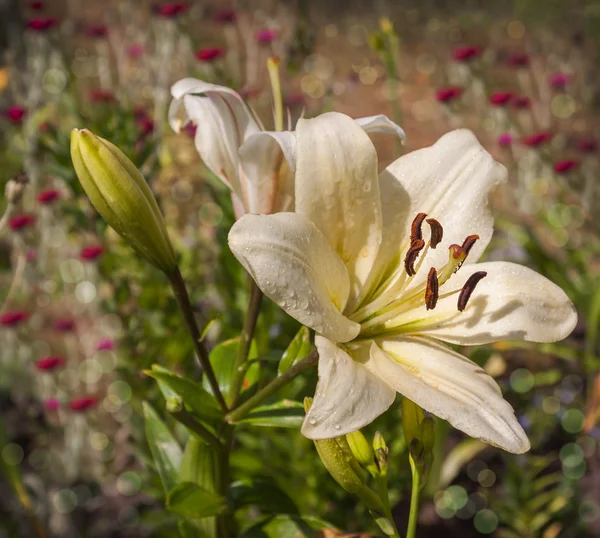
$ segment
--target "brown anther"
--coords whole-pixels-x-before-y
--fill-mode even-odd
[[[477,235],[471,235],[467,237],[466,237],[462,245],[462,247],[466,252],[466,257],[478,239],[479,241],[479,236]]]
[[[462,246],[456,244],[452,244],[449,248],[451,252],[451,256],[456,260],[458,260],[462,258],[460,257],[466,256],[464,249]]]
[[[425,219],[427,215],[424,213],[418,213],[414,219],[411,226],[411,236],[410,234],[411,245],[417,240],[422,240],[422,224]]]
[[[435,218],[430,218],[425,221],[430,225],[431,232],[430,245],[431,249],[435,249],[440,242],[442,241],[443,237],[443,228],[441,224]]]
[[[425,299],[426,309],[430,310],[434,309],[437,303],[438,297],[438,292],[439,286],[436,268],[432,267],[429,271],[427,279],[427,282],[425,294]]]
[[[468,279],[464,285],[459,295],[457,307],[460,312],[464,311],[471,296],[477,285],[483,278],[487,276],[487,272],[483,271],[479,271],[472,274]]]
[[[420,239],[417,239],[412,242],[410,247],[407,252],[405,257],[404,264],[405,270],[408,276],[413,276],[416,274],[414,266],[417,258],[421,250],[424,248],[425,244],[424,240]]]

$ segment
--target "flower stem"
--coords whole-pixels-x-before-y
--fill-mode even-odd
[[[173,410],[169,410],[169,412],[173,418],[185,426],[209,445],[218,453],[223,452],[223,446],[217,437],[195,419],[183,406],[181,409]]]
[[[229,413],[226,417],[227,422],[231,424],[244,418],[249,412],[266,399],[288,383],[299,374],[318,363],[318,352],[315,350],[298,362],[288,370],[273,380],[262,389],[244,403]]]
[[[202,369],[206,374],[214,395],[224,412],[229,411],[220,389],[209,359],[208,352],[201,340],[200,334],[188,295],[187,290],[178,266],[177,265],[171,273],[167,275],[181,310],[184,316],[185,321],[193,341],[197,356],[200,362]]]
[[[245,372],[244,364],[248,356],[259,313],[262,300],[262,293],[254,281],[255,280],[251,280],[249,305],[246,315],[236,358],[233,377],[229,396],[230,404],[234,407],[239,397]]]
[[[409,519],[406,536],[406,538],[415,538],[419,507],[419,500],[421,488],[421,469],[413,463],[411,457],[412,481],[412,486],[411,501]]]

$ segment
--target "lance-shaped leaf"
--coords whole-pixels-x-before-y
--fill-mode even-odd
[[[299,428],[304,420],[304,406],[299,402],[285,399],[272,404],[256,407],[242,419],[237,422],[251,424],[255,426],[272,427]]]
[[[197,519],[219,515],[225,510],[227,506],[226,501],[223,497],[215,493],[205,489],[192,482],[181,482],[169,491],[167,498],[167,508],[171,511],[186,518]]]

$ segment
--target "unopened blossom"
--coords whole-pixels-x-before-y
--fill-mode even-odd
[[[542,145],[551,141],[552,137],[552,133],[545,131],[540,132],[528,135],[522,138],[522,143],[529,147],[536,148]]]
[[[50,17],[41,17],[32,19],[27,22],[27,28],[33,31],[38,32],[44,32],[56,26],[58,22],[56,18]]]
[[[548,82],[551,87],[555,89],[562,89],[566,87],[570,80],[570,75],[563,73],[554,73],[549,77]]]
[[[229,247],[266,295],[296,319],[316,332],[315,343],[319,353],[319,379],[314,400],[301,429],[304,435],[315,440],[336,437],[365,427],[393,403],[397,392],[471,436],[514,453],[526,452],[531,446],[510,405],[503,398],[497,383],[480,367],[447,345],[469,346],[509,339],[548,342],[563,339],[573,330],[577,317],[572,303],[559,287],[527,267],[507,262],[477,263],[493,234],[493,219],[487,203],[490,190],[506,179],[506,170],[483,149],[470,131],[459,130],[448,133],[432,146],[404,155],[378,174],[377,153],[371,141],[357,123],[341,113],[328,113],[311,120],[298,120],[295,141],[295,213],[244,216],[235,223],[229,234]]]
[[[510,54],[507,60],[507,64],[512,67],[517,67],[517,68],[529,66],[530,62],[530,57],[526,53],[519,52]]]
[[[491,95],[489,99],[490,104],[494,106],[506,106],[513,98],[514,93],[507,91],[503,92],[496,92]]]
[[[436,97],[437,101],[444,103],[448,103],[456,100],[462,96],[464,89],[456,86],[450,86],[452,87],[442,88],[436,92]]]
[[[29,317],[29,312],[22,310],[15,310],[13,311],[8,311],[0,314],[0,325],[6,327],[13,327],[17,326],[26,321]]]
[[[104,253],[104,248],[100,245],[92,245],[83,248],[80,252],[79,258],[86,261],[94,261],[100,257]]]
[[[43,358],[36,361],[35,365],[38,370],[43,371],[52,371],[64,365],[66,360],[60,356],[49,356]]]
[[[511,104],[514,109],[529,109],[531,106],[531,101],[529,97],[525,96],[515,96],[512,100]]]
[[[12,105],[3,111],[3,115],[14,125],[21,125],[26,114],[27,114],[27,110],[24,107],[16,105]]]
[[[97,406],[98,402],[97,398],[93,397],[82,397],[71,400],[68,404],[68,407],[71,411],[80,412],[93,408]]]
[[[60,191],[56,189],[49,189],[40,192],[37,197],[38,202],[44,205],[48,205],[57,200],[60,199]]]
[[[566,173],[578,167],[579,166],[579,162],[575,160],[571,159],[564,160],[560,160],[554,164],[554,169],[556,173],[561,174]]]
[[[273,42],[277,37],[277,32],[274,30],[266,29],[262,29],[256,32],[255,37],[256,41],[260,44],[269,44]]]
[[[195,55],[197,60],[201,62],[209,63],[214,61],[224,56],[224,49],[217,47],[210,47],[208,48],[204,48],[197,51]]]
[[[513,136],[509,133],[502,133],[498,138],[497,140],[498,144],[502,147],[507,147],[511,145],[513,141]]]
[[[9,219],[9,227],[14,231],[21,231],[29,227],[35,223],[36,219],[35,215],[29,214],[22,214],[13,217]]]
[[[59,409],[60,407],[60,403],[58,399],[52,398],[44,401],[44,409],[47,411],[55,411]]]
[[[185,78],[172,86],[171,93],[174,98],[169,109],[169,122],[174,132],[179,132],[192,122],[196,127],[194,137],[196,149],[207,167],[231,190],[234,207],[237,216],[247,213],[272,213],[280,211],[294,211],[293,165],[294,159],[292,153],[295,147],[295,135],[293,131],[266,131],[239,94],[229,88],[212,84],[194,78]],[[365,131],[390,133],[404,138],[403,130],[382,114],[355,120]]]
[[[455,61],[462,62],[467,62],[471,61],[481,55],[481,49],[476,46],[463,46],[455,49],[453,53],[453,57]]]

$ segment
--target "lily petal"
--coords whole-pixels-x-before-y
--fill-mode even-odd
[[[171,92],[174,98],[169,110],[169,121],[172,128],[177,132],[189,121],[193,121],[196,125],[195,145],[197,150],[207,167],[243,200],[248,199],[240,182],[238,150],[246,138],[261,130],[241,97],[232,89],[191,78],[185,78],[172,85]]]
[[[430,249],[422,265],[423,270],[413,278],[410,289],[421,283],[432,266],[440,269],[448,260],[448,248],[452,243],[461,244],[467,236],[476,234],[480,237],[470,252],[467,263],[473,263],[477,261],[490,241],[493,231],[493,217],[487,204],[490,191],[506,179],[506,169],[494,159],[480,144],[471,131],[459,129],[442,136],[433,146],[412,152],[401,157],[380,174],[380,183],[398,182],[400,186],[393,189],[389,184],[384,190],[389,194],[396,193],[397,203],[392,200],[385,204],[391,214],[386,211],[383,218],[386,223],[378,258],[368,288],[373,289],[384,275],[403,271],[402,262],[410,241],[410,225],[417,214],[423,212],[440,222],[444,230],[443,241],[434,249]],[[403,210],[397,210],[405,201],[408,196],[411,205]],[[424,225],[423,232],[426,239],[429,232],[428,227]]]
[[[343,260],[352,280],[350,306],[360,292],[375,260],[381,239],[381,206],[377,175],[377,153],[368,136],[356,122],[346,115],[331,112],[309,120],[299,119],[296,131],[297,147],[296,182],[296,211],[314,222]]]
[[[495,261],[464,266],[440,289],[440,297],[434,310],[428,312],[424,306],[405,313],[388,323],[389,327],[397,325],[400,332],[415,333],[431,336],[450,343],[464,345],[477,345],[502,340],[524,340],[536,342],[552,342],[562,340],[571,333],[577,323],[577,314],[574,306],[563,290],[546,278],[527,267],[512,263]],[[460,290],[471,275],[479,271],[485,271],[488,275],[478,283],[464,311],[460,313],[457,308],[458,294],[443,297],[449,293]]]
[[[361,326],[347,318],[341,313],[348,299],[350,284],[347,270],[343,263],[314,224],[301,215],[293,213],[277,213],[272,215],[245,215],[234,224],[229,233],[229,245],[232,252],[254,279],[263,292],[290,315],[315,331],[337,342],[349,341],[357,336]]]
[[[362,127],[365,132],[370,133],[372,132],[396,135],[401,138],[403,144],[407,145],[407,138],[405,133],[401,127],[385,115],[377,115],[373,116],[354,119]]]
[[[294,210],[294,178],[293,173],[288,163],[295,165],[296,157],[296,146],[295,133],[290,131],[278,132],[270,132],[264,131],[249,136],[239,150],[242,168],[249,183],[248,196],[248,213],[267,214]]]
[[[370,423],[389,408],[396,398],[396,391],[376,375],[372,374],[365,366],[353,360],[349,354],[328,339],[317,335],[314,340],[319,353],[319,362],[318,367],[319,379],[312,405],[307,414],[301,429],[302,434],[310,439],[325,439],[340,436],[357,430]]]
[[[411,337],[410,338],[382,339],[372,344],[370,359],[365,366],[399,392],[427,411],[445,420],[468,435],[510,452],[520,454],[529,450],[530,444],[525,433],[515,417],[513,409],[504,399],[496,382],[476,364],[441,344],[427,338]]]

